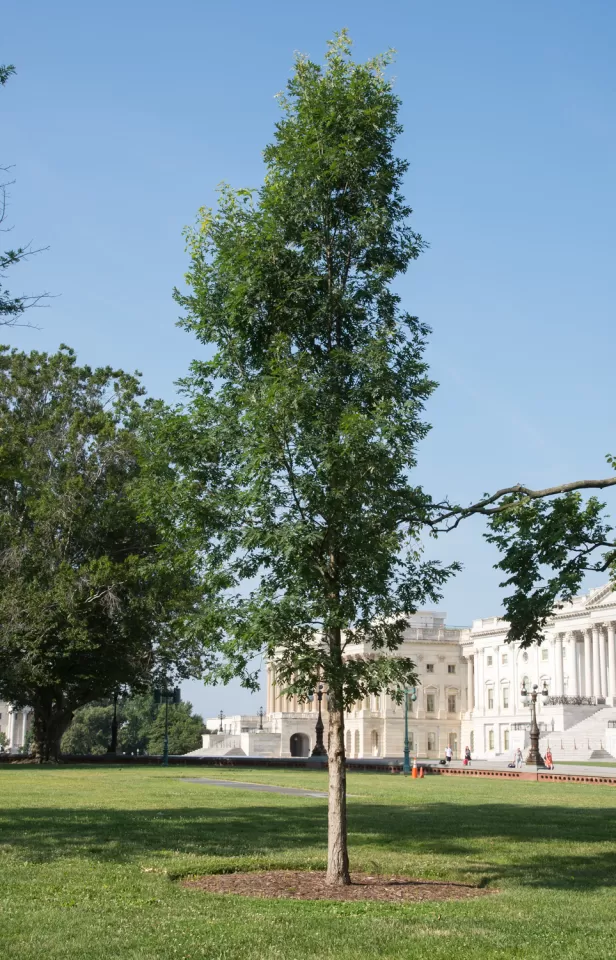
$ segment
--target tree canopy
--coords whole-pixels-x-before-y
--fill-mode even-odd
[[[191,656],[183,628],[200,596],[197,557],[168,514],[150,508],[150,492],[160,486],[160,478],[174,472],[166,457],[159,464],[160,447],[147,442],[151,414],[138,403],[142,392],[138,377],[108,368],[79,367],[74,352],[64,346],[56,355],[0,351],[0,695],[3,699],[34,708],[34,732],[42,756],[53,756],[76,708],[111,694],[122,684],[143,688],[157,670],[186,667]]]

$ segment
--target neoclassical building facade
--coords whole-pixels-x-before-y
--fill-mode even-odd
[[[19,753],[23,747],[27,733],[30,728],[32,719],[31,709],[27,707],[22,710],[14,708],[11,704],[0,701],[0,733],[4,734],[5,745],[4,750],[13,753]]]
[[[616,594],[610,584],[578,597],[558,610],[546,626],[543,642],[526,650],[507,642],[508,623],[497,617],[473,621],[471,628],[447,626],[445,613],[430,611],[413,614],[397,655],[410,657],[416,664],[418,677],[417,700],[411,704],[408,719],[411,751],[414,755],[431,758],[442,757],[448,745],[459,758],[467,745],[475,757],[487,759],[505,758],[528,743],[529,709],[521,699],[521,687],[548,686],[549,699],[539,702],[538,716],[544,749],[549,742],[555,755],[582,760],[616,750]],[[402,757],[404,738],[404,709],[384,694],[356,704],[346,715],[346,750],[348,757]],[[314,745],[317,702],[306,703],[284,696],[277,679],[274,662],[267,669],[266,713],[263,733],[268,735],[267,753],[283,756],[308,754]],[[208,739],[202,752],[213,753],[225,746],[240,752],[258,751],[259,740],[255,717],[227,717],[222,735]],[[370,650],[358,645],[347,650],[347,656],[370,655]],[[251,735],[243,750],[238,737]]]

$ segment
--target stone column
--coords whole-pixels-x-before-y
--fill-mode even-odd
[[[591,637],[589,628],[582,628],[582,633],[584,644],[584,697],[590,697],[593,695],[592,674],[591,647]]]
[[[616,650],[615,623],[610,621],[607,625],[607,643],[608,665],[608,697],[611,699],[612,705],[616,702]]]
[[[600,681],[599,679],[600,693],[600,697],[607,697],[607,675],[606,652],[606,644],[603,629],[603,625],[598,625],[599,662],[600,664]]]
[[[10,707],[9,712],[9,722],[7,735],[8,739],[9,752],[14,753],[18,752],[19,746],[18,740],[19,738],[19,712],[14,707]]]
[[[14,723],[14,712],[13,708],[9,706],[8,712],[7,733],[6,732],[7,739],[7,748],[8,752],[12,752],[11,746],[12,747]]]
[[[559,633],[555,635],[554,645],[555,667],[555,696],[564,696],[563,669],[563,635]]]
[[[592,696],[597,697],[601,697],[600,670],[600,661],[599,646],[600,634],[598,624],[593,624],[592,629]]]
[[[579,681],[577,655],[577,640],[574,632],[569,632],[567,636],[568,640],[570,661],[569,679],[570,679],[568,694],[572,696],[579,696]]]
[[[467,709],[470,716],[474,707],[474,682],[473,659],[472,655],[469,654],[467,658]]]
[[[478,677],[478,695],[477,702],[479,713],[481,716],[485,715],[485,682],[484,684],[485,671],[484,666],[485,652],[482,648],[478,653],[478,667],[477,671]]]

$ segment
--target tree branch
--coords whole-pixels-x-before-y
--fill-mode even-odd
[[[423,518],[423,523],[431,528],[436,532],[449,532],[457,527],[461,520],[473,515],[489,516],[500,513],[531,500],[535,500],[586,489],[598,490],[616,485],[616,477],[601,479],[575,481],[541,489],[534,490],[521,484],[517,484],[497,491],[492,495],[466,507],[452,506],[444,512],[436,516]],[[511,503],[496,503],[503,498],[515,494],[521,495],[521,499]],[[439,529],[438,525],[450,520],[454,521]],[[438,508],[446,504],[437,504]]]

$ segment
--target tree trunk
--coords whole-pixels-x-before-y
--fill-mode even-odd
[[[35,747],[35,754],[41,763],[47,761],[53,760],[57,761],[60,756],[60,743],[63,735],[70,725],[74,716],[73,711],[64,706],[62,695],[58,698],[44,697],[34,704],[33,732]]]
[[[344,709],[341,698],[333,698],[330,692],[328,756],[329,780],[328,815],[328,862],[326,884],[338,886],[350,884],[347,831],[346,784],[345,750],[344,745]]]

